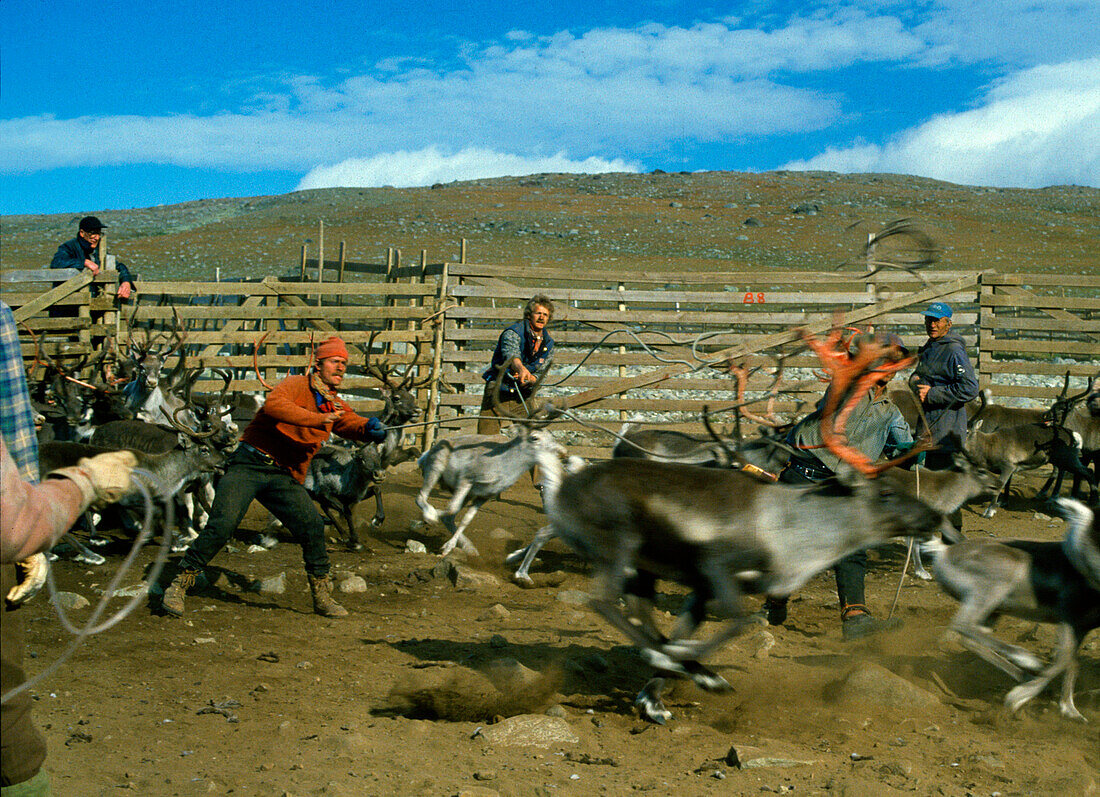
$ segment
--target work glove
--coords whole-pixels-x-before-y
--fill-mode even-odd
[[[46,581],[48,569],[48,561],[44,552],[33,555],[26,559],[15,563],[18,576],[18,583],[9,591],[5,597],[9,607],[17,606],[32,598],[42,587]]]
[[[366,427],[367,432],[372,442],[381,443],[386,439],[387,430],[384,424],[376,417],[372,417],[368,419]]]
[[[132,451],[121,450],[100,454],[90,458],[82,458],[75,466],[54,470],[47,476],[68,478],[80,487],[86,504],[97,507],[117,501],[130,489],[132,468],[138,463]]]

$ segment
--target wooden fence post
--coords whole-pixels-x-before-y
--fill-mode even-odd
[[[323,220],[319,220],[318,257],[318,269],[317,282],[320,286],[323,282],[323,276],[325,264],[324,255],[324,224]],[[322,304],[322,294],[318,293],[316,299],[316,306],[320,307]]]
[[[428,404],[425,414],[425,422],[422,450],[427,451],[435,440],[439,415],[439,398],[443,348],[446,343],[445,332],[446,314],[436,316],[433,334],[433,356]],[[443,262],[436,301],[435,313],[440,313],[445,306],[448,286],[448,270],[447,263]]]

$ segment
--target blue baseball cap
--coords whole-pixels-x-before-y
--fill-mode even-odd
[[[924,314],[925,317],[930,317],[939,319],[952,317],[952,310],[950,306],[943,302],[934,302],[928,306]]]

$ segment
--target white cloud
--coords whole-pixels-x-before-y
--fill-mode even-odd
[[[782,168],[797,170],[809,169],[845,172],[886,172],[916,174],[957,183],[1031,187],[1059,184],[1075,184],[1100,187],[1100,57],[1073,62],[1032,68],[1007,77],[991,88],[979,107],[964,112],[940,115],[882,145],[860,143],[846,148],[830,148],[813,158],[792,161]]]
[[[846,10],[806,18],[794,18],[769,30],[739,28],[731,23],[699,23],[686,27],[651,24],[536,37],[514,30],[492,45],[465,47],[453,69],[432,68],[412,59],[388,58],[367,73],[333,83],[317,76],[296,76],[257,92],[242,106],[216,115],[136,116],[34,117],[0,120],[0,173],[126,163],[159,163],[235,170],[310,169],[314,164],[440,144],[453,151],[470,147],[522,154],[565,151],[576,158],[613,152],[636,158],[680,142],[718,142],[740,137],[820,130],[842,112],[836,96],[786,83],[772,76],[908,57],[922,46],[896,19]]]
[[[352,158],[330,166],[319,166],[310,170],[298,185],[296,190],[332,187],[374,187],[388,185],[399,187],[424,186],[439,182],[544,173],[638,172],[641,166],[620,159],[610,160],[594,157],[579,160],[571,159],[562,153],[546,157],[527,157],[471,147],[452,154],[444,154],[435,146],[415,151],[399,151],[381,154],[366,158]]]

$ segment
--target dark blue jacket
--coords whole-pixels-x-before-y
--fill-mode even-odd
[[[535,351],[530,329],[525,319],[506,328],[499,338],[489,367],[483,374],[483,379],[487,382],[492,382],[496,379],[499,368],[511,357],[506,357],[504,350],[504,341],[506,334],[510,331],[518,335],[521,341],[521,348],[519,354],[522,363],[531,373],[537,375],[546,368],[555,344],[548,332],[544,329],[540,347]],[[505,378],[501,388],[502,395],[509,394],[516,395],[515,382]],[[523,387],[522,393],[525,397],[529,396],[533,384]]]
[[[70,268],[80,270],[84,269],[84,260],[89,259],[101,265],[98,245],[94,248],[86,241],[78,236],[60,245],[50,264],[50,269],[59,269]],[[120,282],[130,282],[132,286],[135,280],[127,266],[116,259],[116,265]]]
[[[965,350],[964,341],[956,332],[950,331],[940,339],[930,339],[920,347],[914,377],[917,383],[931,386],[923,405],[924,413],[931,430],[933,442],[939,445],[949,433],[955,432],[961,440],[965,440],[967,416],[965,405],[977,397],[979,391],[977,377]]]

